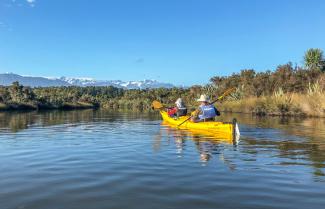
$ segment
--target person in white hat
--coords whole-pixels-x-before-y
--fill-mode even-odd
[[[220,113],[215,107],[213,104],[210,104],[210,100],[208,96],[206,95],[201,95],[199,99],[197,99],[198,102],[202,102],[201,103],[198,109],[199,109],[199,111],[196,117],[193,117],[192,121],[197,122],[213,121],[215,117],[220,115]]]
[[[176,105],[176,107],[170,108],[168,111],[169,116],[172,117],[178,117],[187,115],[187,109],[185,105],[185,104],[181,98],[178,98],[175,103]]]

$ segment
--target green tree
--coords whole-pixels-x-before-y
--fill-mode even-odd
[[[324,66],[325,60],[324,62],[323,51],[320,49],[316,48],[312,48],[308,50],[305,53],[304,57],[305,67],[311,70],[319,70],[324,71],[325,69],[325,64]]]
[[[15,83],[14,81],[10,87],[9,86],[9,91],[11,99],[13,102],[17,102],[18,103],[23,102],[23,97],[24,99],[23,92],[23,86],[19,84],[19,83],[17,80]]]

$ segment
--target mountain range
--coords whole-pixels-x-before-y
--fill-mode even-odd
[[[4,73],[0,75],[0,85],[6,86],[10,85],[14,82],[17,81],[24,86],[37,87],[63,86],[112,86],[125,89],[136,89],[159,88],[171,88],[175,86],[171,84],[159,82],[155,80],[150,80],[148,79],[140,81],[132,81],[110,80],[98,80],[90,78],[70,78],[64,77],[56,78],[46,77],[42,77],[24,76],[12,73]]]

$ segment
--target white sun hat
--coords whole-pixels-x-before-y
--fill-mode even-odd
[[[201,95],[199,99],[196,100],[199,102],[209,102],[210,101],[208,96],[204,94],[205,95]]]

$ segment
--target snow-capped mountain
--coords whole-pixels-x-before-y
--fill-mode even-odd
[[[68,83],[71,85],[76,86],[90,86],[96,84],[96,80],[91,78],[74,78],[60,77],[59,79]]]
[[[171,88],[175,86],[171,84],[159,82],[155,80],[132,81],[110,80],[96,80],[92,78],[74,78],[62,77],[58,78],[48,77],[41,77],[23,76],[11,73],[0,74],[0,85],[6,86],[10,85],[14,82],[17,81],[21,84],[26,86],[37,87],[61,86],[112,86],[120,88],[129,89],[137,89],[158,88]]]
[[[60,80],[64,81],[74,86],[112,86],[120,88],[131,89],[139,89],[154,88],[158,88],[162,87],[166,88],[170,88],[175,87],[171,84],[167,83],[162,83],[155,80],[151,80],[147,79],[142,81],[131,81],[111,80],[97,80],[90,78],[71,78],[61,77]]]

